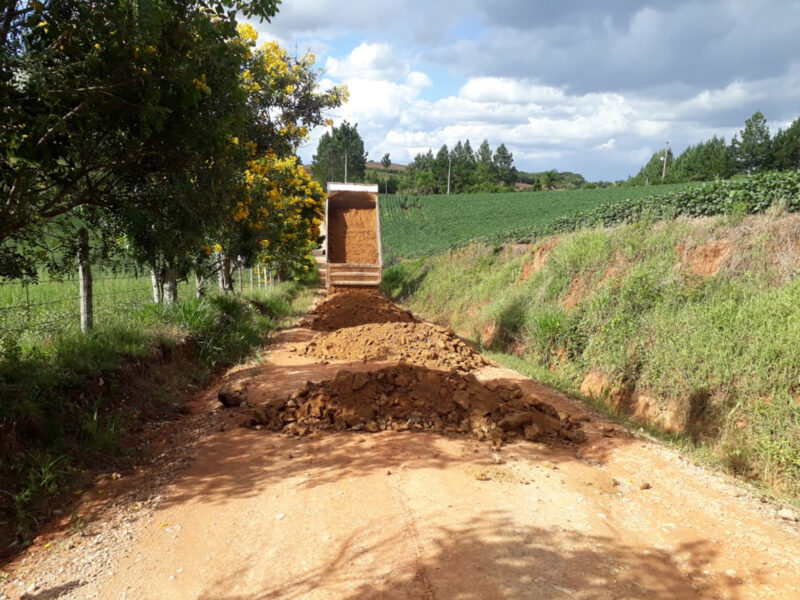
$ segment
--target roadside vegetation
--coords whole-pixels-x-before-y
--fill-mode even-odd
[[[188,394],[220,367],[242,360],[260,348],[283,318],[301,315],[309,305],[315,287],[291,281],[240,296],[215,294],[170,305],[147,303],[118,314],[88,335],[68,329],[23,346],[10,337],[4,338],[0,352],[0,443],[2,458],[0,465],[0,549],[26,543],[37,526],[50,516],[51,500],[90,482],[93,468],[120,468],[147,453],[134,434],[149,420],[175,418]]]
[[[516,366],[566,392],[595,398],[610,410],[651,425],[705,450],[712,459],[736,474],[765,482],[778,492],[796,498],[800,495],[800,353],[800,305],[796,302],[800,288],[800,216],[786,213],[786,204],[780,201],[765,214],[749,217],[734,204],[727,214],[699,219],[643,220],[609,229],[591,228],[541,239],[529,246],[472,246],[398,264],[384,271],[384,290],[423,317],[449,326],[488,349],[512,355]]]
[[[300,165],[296,152],[314,127],[329,123],[327,113],[348,99],[343,85],[321,89],[314,55],[290,53],[273,40],[258,45],[256,29],[244,21],[270,21],[279,10],[277,0],[138,0],[134,3],[105,0],[12,0],[0,6],[0,101],[0,434],[0,547],[11,541],[22,543],[48,513],[47,502],[94,465],[121,461],[136,441],[128,438],[142,423],[179,409],[187,385],[203,381],[217,366],[240,359],[260,345],[281,316],[291,313],[299,282],[311,273],[325,194]],[[286,281],[251,302],[233,294],[245,271],[252,280],[254,271],[259,282]],[[219,278],[220,293],[210,289],[209,281]]]

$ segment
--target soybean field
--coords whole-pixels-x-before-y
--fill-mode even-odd
[[[434,254],[474,242],[496,239],[511,231],[539,228],[578,211],[589,210],[601,205],[664,194],[686,188],[690,183],[654,186],[587,189],[562,191],[490,193],[418,196],[380,195],[382,243],[386,261]]]

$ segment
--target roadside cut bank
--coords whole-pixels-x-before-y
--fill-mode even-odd
[[[800,216],[775,210],[760,216],[733,215],[652,223],[645,221],[612,229],[593,229],[544,238],[535,243],[495,247],[475,245],[425,259],[404,262],[385,270],[383,291],[422,317],[453,328],[459,335],[506,356],[512,365],[559,389],[589,398],[609,409],[679,439],[693,443],[734,473],[766,482],[777,492],[796,498],[800,492],[800,366],[800,306],[796,301],[800,288]]]

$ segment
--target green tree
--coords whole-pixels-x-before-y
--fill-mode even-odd
[[[390,153],[385,153],[381,160],[381,164],[386,172],[387,175],[385,179],[385,193],[388,194],[388,182],[389,178],[388,176],[389,172],[392,162],[390,158]]]
[[[513,154],[507,149],[505,145],[501,143],[497,148],[493,157],[493,161],[497,174],[499,180],[504,184],[508,186],[513,186],[517,179],[517,169],[513,165]]]
[[[497,172],[493,160],[493,154],[488,142],[485,138],[476,152],[476,183],[479,187],[486,188],[493,186],[497,183]]]
[[[89,220],[105,234],[130,234],[126,227],[136,218],[153,224],[172,218],[171,227],[187,231],[207,214],[217,214],[218,198],[199,186],[216,181],[215,192],[226,182],[222,173],[229,173],[227,151],[231,137],[242,131],[245,121],[238,75],[247,51],[238,44],[236,13],[268,19],[277,11],[277,2],[147,0],[127,1],[95,0],[6,1],[2,9],[0,84],[0,276],[33,275],[41,260],[72,256],[71,235],[78,218]],[[189,203],[167,214],[162,203],[166,198],[174,205]],[[42,242],[61,239],[56,253]]]
[[[664,167],[665,154],[664,150],[659,150],[654,153],[646,165],[640,169],[636,176],[629,180],[629,185],[651,185],[661,183],[661,178]],[[671,147],[666,151],[666,158],[667,164],[665,181],[670,183],[672,176],[672,170],[671,165],[674,165],[674,157]]]
[[[771,162],[771,139],[766,119],[760,111],[756,111],[745,123],[745,127],[733,138],[731,147],[733,157],[738,169],[749,174],[768,168]]]
[[[444,193],[447,189],[448,171],[450,160],[450,153],[446,144],[443,144],[436,154],[433,165],[433,170],[436,182],[438,193]]]
[[[773,168],[780,170],[785,170],[800,169],[800,118],[793,121],[789,128],[785,130],[779,130],[773,141]]]
[[[730,152],[724,138],[714,136],[710,139],[693,146],[689,146],[676,158],[669,171],[669,182],[706,181],[729,177],[732,171]]]
[[[314,178],[323,185],[330,181],[358,181],[363,179],[365,172],[367,153],[364,149],[364,143],[357,129],[357,124],[350,125],[346,120],[338,127],[333,127],[321,137],[311,165]]]

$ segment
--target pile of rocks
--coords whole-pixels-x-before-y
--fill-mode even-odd
[[[492,364],[448,329],[428,323],[382,323],[346,328],[327,334],[318,334],[300,351],[303,355],[325,360],[403,361],[433,369],[452,370],[464,373]]]
[[[250,411],[243,425],[300,435],[305,435],[315,430],[341,431],[348,430],[375,432],[386,430],[411,430],[469,434],[481,440],[491,440],[497,447],[510,439],[521,438],[533,441],[549,438],[582,443],[585,439],[580,420],[561,415],[550,405],[539,401],[534,395],[526,395],[520,387],[496,382],[481,383],[473,375],[441,372],[401,363],[400,365],[370,372],[340,371],[334,379],[318,383],[308,382],[304,388],[287,398],[274,400]]]

